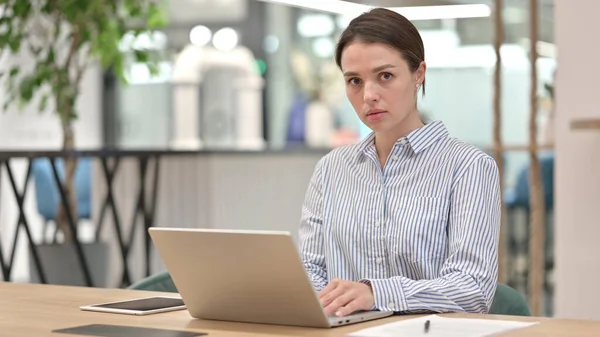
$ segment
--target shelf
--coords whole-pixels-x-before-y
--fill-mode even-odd
[[[521,152],[530,151],[530,149],[534,148],[539,151],[544,150],[550,150],[554,148],[554,144],[537,144],[537,146],[531,146],[527,144],[507,144],[503,146],[502,145],[501,151],[504,152]],[[490,146],[485,149],[487,151],[494,151],[494,147]]]
[[[576,130],[600,130],[600,118],[584,118],[580,119],[576,119],[571,121],[570,125],[571,129]]]

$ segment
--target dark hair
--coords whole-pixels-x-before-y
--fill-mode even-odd
[[[335,59],[338,66],[341,70],[341,59],[343,50],[350,44],[354,42],[375,43],[381,43],[389,46],[399,51],[404,59],[408,64],[412,72],[416,71],[421,63],[425,59],[424,46],[420,35],[417,29],[407,18],[396,12],[382,8],[375,8],[353,19],[341,35],[336,48]],[[425,95],[425,79],[423,79],[422,88]]]

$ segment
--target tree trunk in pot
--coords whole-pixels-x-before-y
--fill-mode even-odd
[[[65,193],[65,197],[69,201],[70,211],[75,227],[77,227],[78,221],[77,192],[76,194],[75,174],[78,162],[77,157],[73,156],[66,156],[64,159],[64,164],[65,174],[63,182],[63,189]],[[56,220],[58,228],[62,231],[65,242],[72,242],[76,233],[72,233],[71,229],[69,225],[69,221],[63,202],[60,201]],[[72,122],[63,120],[63,150],[71,151],[75,149],[75,137]]]

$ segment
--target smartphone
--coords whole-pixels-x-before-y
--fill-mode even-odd
[[[82,306],[80,308],[81,310],[111,313],[135,315],[146,315],[165,312],[186,309],[185,305],[182,299],[177,297],[171,297],[155,296],[157,297],[152,297],[128,300],[124,301],[111,302]]]

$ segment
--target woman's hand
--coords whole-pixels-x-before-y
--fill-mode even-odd
[[[328,316],[334,313],[338,316],[345,316],[353,313],[357,311],[366,311],[371,310],[374,306],[374,296],[370,285],[358,282],[346,281],[347,280],[333,279],[319,294],[320,302]]]

